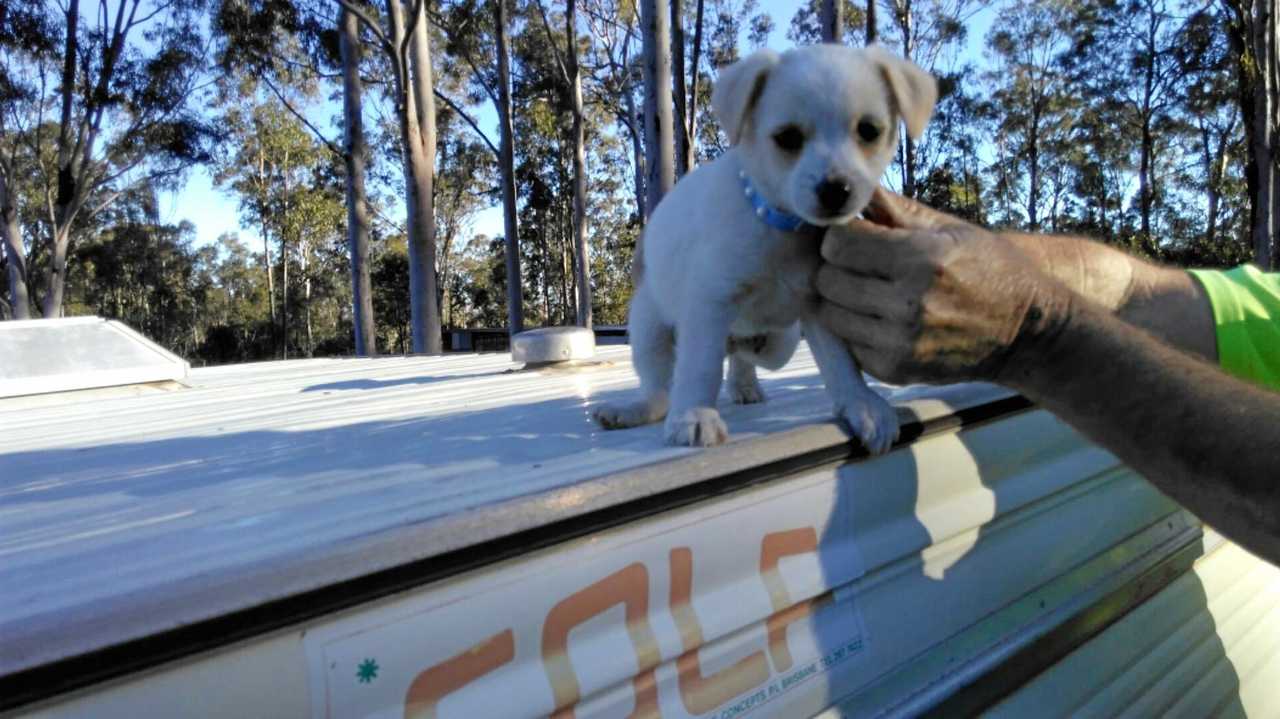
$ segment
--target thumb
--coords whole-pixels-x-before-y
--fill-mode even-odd
[[[869,221],[886,227],[909,229],[919,229],[934,228],[939,225],[940,214],[915,200],[904,197],[879,186],[874,192],[867,206],[863,211],[863,216]]]

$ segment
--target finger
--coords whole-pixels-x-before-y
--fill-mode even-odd
[[[894,324],[886,321],[857,314],[832,303],[824,302],[818,307],[818,320],[844,341],[855,357],[861,368],[880,380],[898,384],[905,380],[900,359],[905,356],[903,338],[894,332]]]
[[[874,192],[868,204],[862,211],[863,217],[874,223],[890,227],[903,227],[894,210],[903,197],[882,187],[877,187]]]
[[[884,338],[888,337],[887,324],[884,319],[860,314],[830,302],[822,302],[818,309],[818,320],[832,332],[858,350],[865,352],[875,352],[882,346]]]
[[[907,242],[912,235],[910,231],[888,228],[863,220],[852,220],[844,225],[828,228],[821,247],[822,257],[827,261],[846,268],[865,272],[876,270],[882,273],[892,268],[891,254],[900,250],[897,246]],[[889,263],[883,267],[873,267],[872,262]]]
[[[878,187],[863,212],[865,218],[877,224],[892,228],[915,229],[934,228],[953,218],[937,211],[917,201]]]
[[[862,276],[855,273],[842,270],[832,265],[825,265],[820,267],[815,278],[815,288],[824,299],[861,315],[904,321],[909,320],[914,303],[904,293],[899,285],[889,280],[872,276]]]

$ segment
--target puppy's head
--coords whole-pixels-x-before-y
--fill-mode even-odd
[[[933,111],[937,93],[935,80],[917,66],[875,45],[859,49],[835,45],[816,45],[779,54],[763,49],[723,70],[713,91],[712,107],[723,129],[738,148],[745,169],[762,194],[773,204],[816,225],[838,224],[851,218],[866,205],[896,150],[898,120],[903,121],[911,138],[919,138]]]

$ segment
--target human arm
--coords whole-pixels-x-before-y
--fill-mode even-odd
[[[1095,241],[1077,237],[1004,232],[999,234],[1025,255],[1034,266],[1058,280],[1075,293],[1089,298],[1104,310],[1114,313],[1119,319],[1144,329],[1168,344],[1213,362],[1218,360],[1213,312],[1204,288],[1185,270],[1157,265]]]
[[[1050,252],[1037,256],[1025,244],[954,219],[944,222],[917,204],[879,192],[866,213],[869,219],[829,232],[822,251],[828,262],[819,272],[816,285],[824,300],[819,316],[836,333],[846,339],[869,373],[896,382],[946,382],[974,379],[998,381],[1022,392],[1113,453],[1220,531],[1273,562],[1280,556],[1280,395],[1232,378],[1205,361],[1166,345],[1155,336],[1187,320],[1181,317],[1157,318],[1149,333],[1125,321],[1126,315],[1151,317],[1160,306],[1132,291],[1110,295],[1112,307],[1098,304],[1069,286],[1082,272],[1067,273]],[[1041,270],[1037,262],[1049,262],[1055,276]]]
[[[1243,546],[1271,561],[1280,564],[1280,394],[1249,384],[1166,345],[1148,333],[1134,329],[1095,304],[1076,297],[1068,309],[1054,318],[1054,326],[1013,354],[998,379],[1037,402],[1096,443],[1108,449],[1175,500]]]

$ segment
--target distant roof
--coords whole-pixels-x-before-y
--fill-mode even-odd
[[[518,371],[507,354],[300,360],[193,369],[186,389],[135,396],[107,397],[6,411],[6,399],[0,405],[0,637],[0,676],[226,614],[677,488],[816,447],[840,447],[847,441],[844,431],[829,421],[830,404],[804,345],[787,369],[761,374],[770,403],[723,409],[735,440],[729,447],[703,451],[664,447],[657,426],[607,433],[596,428],[587,414],[591,403],[628,396],[635,388],[627,346],[600,348],[600,366],[571,370]],[[923,421],[1011,396],[986,384],[894,390],[894,400]]]

